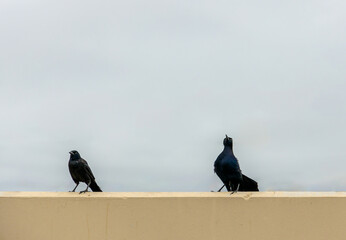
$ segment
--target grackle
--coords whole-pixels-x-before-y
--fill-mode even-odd
[[[232,194],[238,191],[259,191],[257,182],[243,174],[240,168],[239,163],[233,152],[233,142],[232,138],[231,138],[226,135],[225,139],[223,141],[224,149],[217,158],[214,164],[214,170],[215,172],[224,184],[218,191],[219,193],[225,185],[229,193],[232,189]]]
[[[79,182],[83,182],[87,184],[87,188],[83,191],[79,192],[81,193],[88,192],[88,188],[90,187],[94,192],[102,192],[102,191],[95,181],[95,178],[86,160],[84,160],[76,150],[73,150],[68,153],[70,153],[70,157],[68,165],[71,176],[76,185],[72,191],[73,193],[79,184]]]

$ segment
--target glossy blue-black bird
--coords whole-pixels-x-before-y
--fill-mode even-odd
[[[83,191],[79,192],[81,193],[88,192],[88,188],[90,187],[94,192],[102,192],[102,191],[95,181],[95,178],[86,160],[84,160],[76,150],[73,150],[68,153],[70,153],[70,157],[68,165],[71,176],[76,185],[72,191],[73,193],[79,184],[79,182],[83,182],[87,184],[87,188]]]
[[[214,163],[214,170],[215,172],[224,184],[229,192],[230,191],[232,190],[232,193],[237,192],[242,181],[243,181],[243,177],[242,172],[240,168],[239,163],[233,152],[233,142],[232,138],[231,138],[226,135],[225,139],[223,141],[224,148]]]

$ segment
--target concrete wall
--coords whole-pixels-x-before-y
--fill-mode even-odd
[[[76,193],[22,192],[0,192],[0,240],[20,239],[31,240],[49,240],[62,239],[66,240],[91,239],[112,239],[175,240],[186,239],[190,240],[235,239],[239,240],[262,239],[268,240],[297,239],[311,240],[326,239],[346,239],[346,193],[299,193],[277,192],[237,193],[231,196],[227,192],[221,193],[88,193],[80,195]]]

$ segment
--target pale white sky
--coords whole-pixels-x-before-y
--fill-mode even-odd
[[[70,150],[75,149],[88,161],[101,188],[105,191],[211,191],[221,186],[221,182],[213,172],[213,162],[222,150],[222,141],[225,133],[234,138],[234,150],[244,173],[258,181],[261,190],[346,191],[346,150],[345,146],[346,100],[346,1],[211,1],[137,1],[80,1],[0,0],[0,191],[67,191],[75,187],[67,168]]]

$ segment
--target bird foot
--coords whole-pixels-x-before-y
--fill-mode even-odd
[[[80,191],[79,195],[80,194],[85,193],[90,191],[86,190],[82,190],[84,191]]]
[[[239,183],[237,187],[231,194],[231,195],[238,192],[240,184]]]

